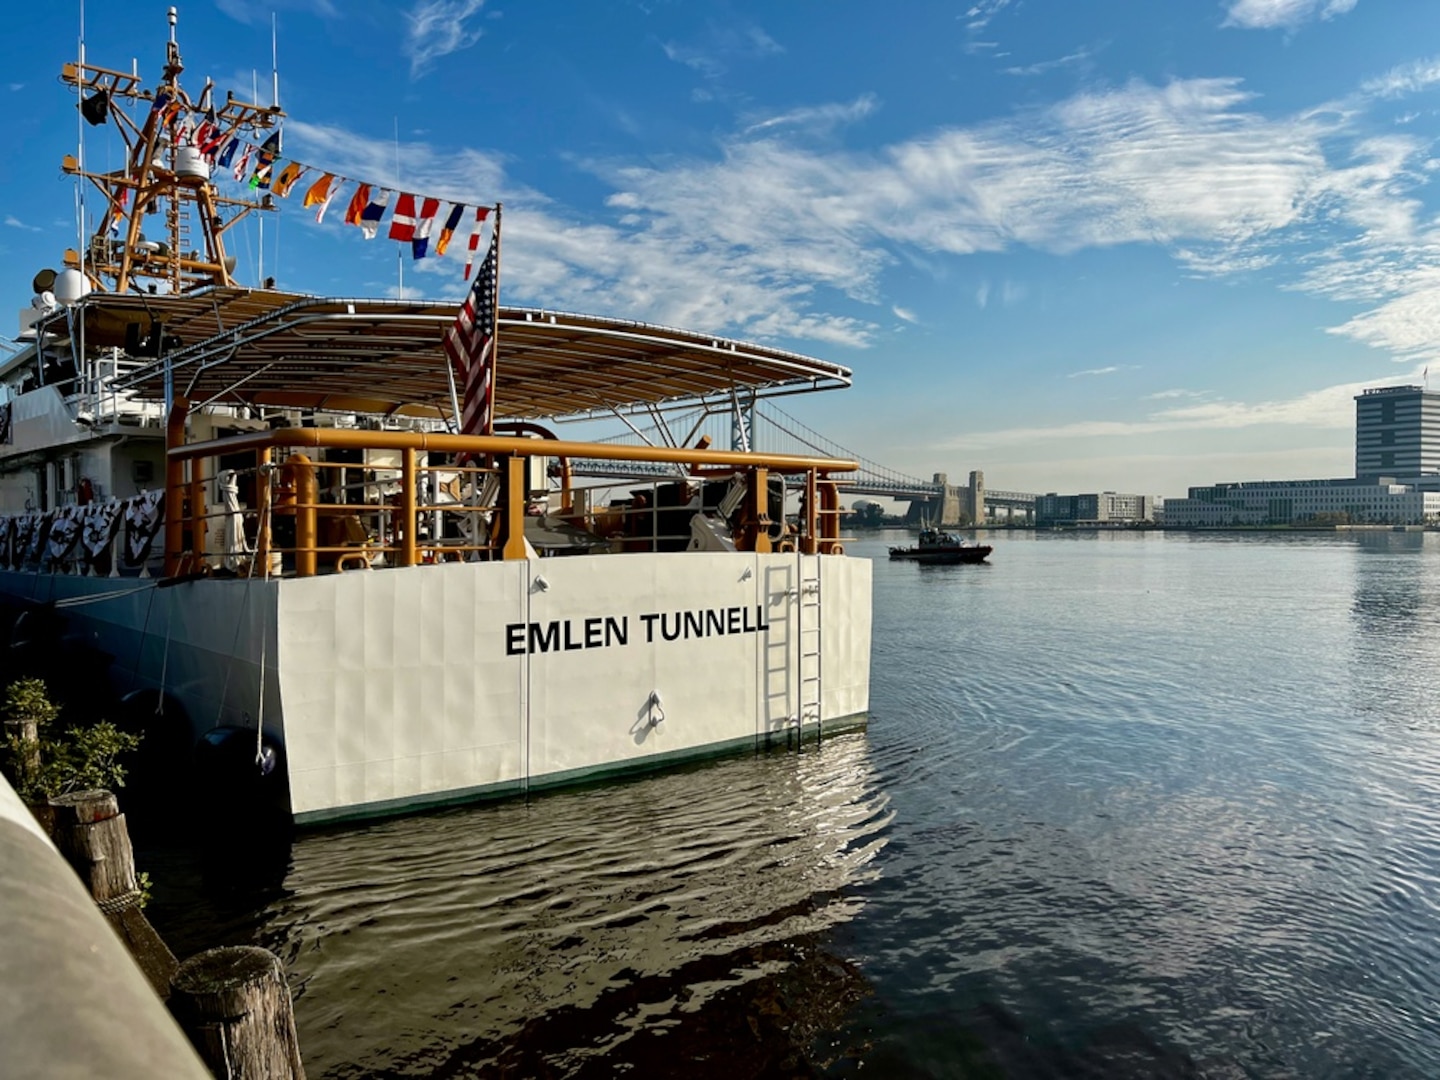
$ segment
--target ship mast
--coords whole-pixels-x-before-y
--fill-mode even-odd
[[[65,156],[62,171],[92,181],[106,199],[105,216],[93,233],[84,266],[78,252],[65,251],[64,265],[84,271],[94,287],[115,292],[144,291],[182,293],[208,286],[233,284],[234,259],[226,256],[224,233],[252,211],[275,209],[268,192],[259,202],[220,194],[211,180],[211,163],[192,142],[175,140],[179,118],[209,118],[213,85],[208,80],[198,101],[192,101],[178,81],[184,68],[175,36],[176,8],[168,9],[170,33],[162,82],[152,91],[142,87],[138,74],[101,68],[84,61],[64,65],[61,80],[80,89],[87,120],[114,123],[126,146],[126,168],[101,174],[83,169],[74,156]],[[227,91],[224,106],[212,110],[225,146],[233,137],[259,144],[259,133],[275,127],[284,115],[277,105],[266,107],[240,100]],[[154,213],[162,224],[163,241],[142,233],[143,218]],[[148,102],[142,123],[114,104],[121,102]]]

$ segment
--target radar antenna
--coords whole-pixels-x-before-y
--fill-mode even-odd
[[[235,260],[225,254],[224,233],[254,210],[274,210],[273,200],[268,193],[258,201],[220,194],[211,180],[212,164],[183,126],[181,118],[201,117],[213,125],[212,137],[223,147],[235,138],[259,144],[262,132],[275,128],[284,115],[277,105],[263,106],[238,99],[228,91],[223,107],[212,106],[213,83],[207,80],[198,102],[192,100],[178,82],[184,68],[175,34],[176,8],[168,10],[170,32],[162,81],[152,92],[143,86],[138,75],[99,67],[82,60],[64,65],[61,80],[80,90],[82,112],[89,123],[113,121],[127,149],[124,169],[104,173],[89,171],[71,154],[63,159],[62,170],[93,182],[107,201],[104,216],[92,235],[84,265],[78,251],[65,251],[64,265],[84,271],[95,287],[115,292],[144,291],[187,292],[212,285],[233,285]],[[155,213],[163,224],[163,240],[142,233],[142,221]],[[148,103],[141,122],[121,108],[109,108],[117,102]]]

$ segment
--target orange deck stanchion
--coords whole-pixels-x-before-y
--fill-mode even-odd
[[[166,423],[166,500],[164,570],[165,577],[174,576],[178,571],[183,551],[184,518],[182,512],[182,501],[185,496],[185,480],[186,458],[176,451],[183,451],[185,444],[184,430],[189,411],[189,401],[178,397],[173,403]]]
[[[505,459],[506,465],[505,483],[504,538],[502,558],[506,560],[523,559],[527,557],[524,534],[524,527],[527,491],[526,487],[525,458],[512,454]]]
[[[402,468],[399,516],[400,520],[394,524],[399,543],[398,564],[407,567],[417,565],[418,559],[416,530],[417,522],[417,469],[416,448],[412,446],[402,447]]]
[[[203,500],[207,461],[249,450],[257,455],[255,556],[263,573],[276,573],[272,516],[282,513],[295,521],[295,540],[283,550],[294,553],[293,572],[302,577],[319,573],[319,555],[351,554],[346,546],[321,545],[320,516],[335,509],[320,506],[318,469],[333,466],[318,460],[326,448],[400,451],[399,497],[370,506],[380,517],[379,531],[390,535],[368,551],[393,554],[394,565],[413,566],[420,563],[420,454],[440,453],[501,462],[502,497],[497,507],[454,507],[473,518],[490,517],[488,551],[506,560],[529,557],[524,531],[528,498],[527,463],[534,456],[609,460],[620,464],[640,462],[687,466],[691,477],[745,475],[747,483],[742,524],[735,539],[741,550],[773,552],[770,473],[804,476],[805,508],[799,538],[792,538],[786,549],[830,554],[839,552],[840,507],[838,485],[822,473],[854,471],[854,461],[688,447],[627,446],[505,436],[461,436],[441,432],[375,431],[323,428],[282,428],[185,444],[183,439],[186,404],[178,401],[167,426],[167,491],[172,501],[166,524],[166,572],[173,576],[192,562],[205,566],[205,515]],[[433,536],[424,549],[458,554],[482,549],[472,545],[451,547]],[[575,497],[562,471],[561,514],[572,511]],[[276,450],[286,455],[276,491],[272,463]],[[191,510],[185,514],[182,504],[188,494]],[[186,545],[184,529],[190,528],[191,541]]]
[[[314,463],[305,454],[295,454],[286,459],[285,468],[293,478],[295,523],[295,574],[300,577],[314,576],[317,571],[318,514],[317,510],[318,492],[318,482]]]

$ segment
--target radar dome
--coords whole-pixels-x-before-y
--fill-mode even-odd
[[[67,268],[56,275],[53,290],[55,297],[60,303],[68,305],[77,302],[91,291],[91,285],[87,278],[78,270],[71,268]]]

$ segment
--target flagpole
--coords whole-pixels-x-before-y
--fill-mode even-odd
[[[392,118],[393,122],[395,161],[395,181],[396,191],[403,193],[401,188],[402,184],[400,150],[398,136],[398,114]],[[398,292],[400,301],[406,299],[403,275],[403,258],[399,247],[397,244],[397,272]]]
[[[453,414],[453,419],[450,426],[452,433],[460,433],[462,425],[462,411],[455,378],[454,366],[447,357],[445,365]]]
[[[491,352],[490,396],[483,433],[488,436],[493,434],[496,392],[498,387],[498,345],[500,314],[501,246],[501,233],[502,203],[496,202],[495,207],[494,236],[493,240],[495,251],[495,271],[493,309],[493,325],[490,344]]]

